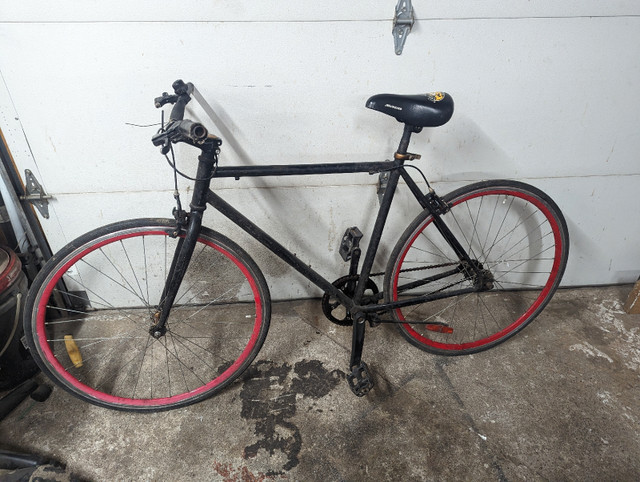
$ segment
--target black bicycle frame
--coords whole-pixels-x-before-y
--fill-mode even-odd
[[[360,305],[369,278],[399,179],[403,179],[420,205],[431,212],[434,224],[462,262],[474,269],[468,254],[441,219],[439,209],[433,205],[433,193],[424,194],[404,168],[404,161],[410,157],[406,152],[413,127],[405,126],[404,134],[393,161],[282,165],[216,167],[217,144],[199,146],[203,151],[199,159],[198,173],[194,188],[188,226],[183,240],[178,244],[163,295],[163,302],[159,308],[159,321],[150,330],[154,336],[164,335],[166,320],[187,267],[201,228],[202,215],[207,203],[241,228],[314,284],[338,299],[351,315],[354,323],[351,361],[350,368],[359,365],[363,346],[365,322],[368,314],[388,312],[394,309],[474,291],[474,287],[445,293],[434,293],[400,301],[378,304]],[[365,255],[353,297],[348,296],[247,218],[209,188],[212,178],[229,178],[316,175],[359,173],[375,174],[389,171],[388,180]],[[451,270],[447,275],[456,274],[459,270]]]
[[[370,274],[393,198],[400,176],[404,179],[417,200],[424,209],[431,209],[427,198],[406,171],[401,160],[376,162],[299,165],[285,165],[230,167],[218,167],[214,178],[270,177],[275,176],[325,174],[366,173],[373,174],[386,171],[390,172],[387,186],[381,202],[360,273],[360,278],[353,298],[349,297],[325,278],[310,267],[214,192],[209,190],[207,194],[207,203],[245,231],[272,252],[324,291],[338,298],[348,310],[366,313],[389,311],[393,309],[451,296],[451,294],[435,294],[416,297],[409,300],[373,305],[358,305]],[[434,222],[457,254],[464,260],[469,260],[468,255],[440,218],[439,214],[434,213]],[[449,276],[459,271],[453,270],[444,274]],[[462,294],[468,290],[459,290]]]

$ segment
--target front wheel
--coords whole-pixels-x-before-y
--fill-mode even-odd
[[[134,411],[157,411],[185,406],[212,396],[233,381],[248,367],[259,351],[267,334],[270,318],[270,296],[264,277],[249,256],[229,239],[203,227],[194,252],[166,324],[167,333],[158,338],[151,336],[150,329],[156,322],[164,285],[180,237],[172,237],[175,226],[174,220],[154,219],[139,219],[116,223],[90,232],[67,245],[49,261],[36,278],[27,299],[25,313],[25,333],[30,349],[41,369],[63,388],[84,400],[105,407]]]
[[[461,188],[443,197],[451,209],[442,218],[469,256],[470,260],[461,261],[436,227],[431,213],[425,210],[406,229],[393,250],[385,274],[384,291],[387,302],[429,295],[435,300],[393,310],[393,315],[403,336],[414,345],[428,352],[446,355],[469,354],[490,348],[508,339],[532,321],[548,303],[559,285],[567,262],[569,243],[568,230],[563,216],[556,204],[545,194],[533,186],[513,181],[484,181]]]

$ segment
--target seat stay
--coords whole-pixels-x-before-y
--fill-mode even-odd
[[[440,214],[429,200],[429,196],[422,193],[422,192],[415,182],[404,169],[401,174],[403,179],[421,206],[430,212],[433,218],[434,225],[458,257],[461,262],[465,262],[470,268],[476,270],[474,262],[473,264],[469,254],[451,231],[442,218]]]

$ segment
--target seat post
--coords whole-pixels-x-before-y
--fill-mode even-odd
[[[404,132],[397,151],[397,154],[403,155],[407,153],[407,150],[409,146],[411,135],[415,130],[414,127],[408,124],[404,124]]]

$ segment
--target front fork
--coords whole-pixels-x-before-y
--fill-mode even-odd
[[[161,299],[153,316],[152,325],[148,332],[155,338],[159,338],[165,335],[167,331],[167,320],[176,299],[177,294],[192,257],[202,226],[203,213],[206,208],[206,197],[209,190],[212,174],[215,168],[218,145],[215,141],[207,142],[201,148],[203,153],[199,157],[198,167],[186,230],[182,233],[179,226],[173,235],[180,237],[174,253],[169,273],[165,282]],[[178,217],[182,216],[181,212],[175,214]],[[180,226],[180,220],[177,219],[177,225]]]
[[[200,231],[202,223],[202,212],[194,212],[192,211],[189,216],[189,220],[185,235],[178,234],[180,237],[174,255],[169,273],[166,280],[160,302],[154,315],[153,324],[149,331],[153,337],[158,338],[162,337],[167,331],[166,323],[192,256]]]

